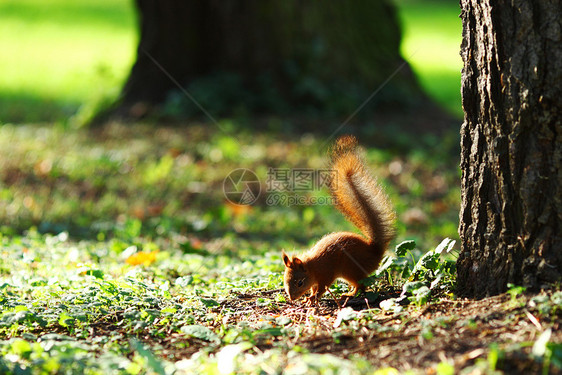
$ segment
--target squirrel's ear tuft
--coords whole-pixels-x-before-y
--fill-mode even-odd
[[[296,257],[293,257],[292,264],[295,267],[302,267],[303,265],[302,260]]]
[[[292,263],[290,257],[286,254],[284,250],[282,250],[282,253],[283,261],[286,267],[290,268],[292,265]]]

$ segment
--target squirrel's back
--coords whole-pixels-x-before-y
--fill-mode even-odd
[[[336,206],[367,238],[370,244],[386,248],[395,234],[394,225],[396,218],[395,213],[386,195],[372,176],[365,168],[365,164],[359,154],[357,147],[357,141],[355,137],[347,135],[341,137],[337,140],[332,152],[331,168],[335,172],[330,185],[330,190],[336,201]]]

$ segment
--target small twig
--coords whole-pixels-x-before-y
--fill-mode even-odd
[[[473,350],[470,352],[463,355],[463,357],[467,359],[468,360],[472,360],[484,354],[485,354],[485,350],[481,348],[480,348]]]
[[[368,298],[365,297],[365,302],[367,306],[368,309],[370,310],[371,309],[369,303]]]
[[[328,291],[329,292],[336,303],[339,309],[343,308],[342,307],[337,300],[329,288],[327,289]]]

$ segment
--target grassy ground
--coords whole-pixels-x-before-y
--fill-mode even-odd
[[[399,6],[404,34],[402,45],[402,54],[410,63],[422,85],[432,97],[452,114],[462,118],[460,87],[462,60],[459,53],[462,36],[462,23],[459,17],[460,11],[459,3],[452,1],[441,1],[437,0],[429,1],[395,0],[396,4]]]
[[[281,248],[294,253],[305,249],[329,231],[354,230],[333,207],[317,203],[290,205],[280,197],[322,201],[327,192],[316,190],[292,194],[267,191],[268,169],[320,168],[325,165],[323,140],[308,136],[298,138],[247,134],[232,122],[220,124],[229,134],[215,132],[208,123],[181,128],[155,128],[141,125],[113,125],[91,131],[68,131],[60,127],[0,126],[0,223],[0,373],[155,373],[159,374],[302,373],[440,373],[473,372],[542,373],[560,371],[562,291],[554,289],[530,296],[514,285],[508,294],[478,302],[454,297],[456,243],[444,237],[455,238],[458,201],[457,172],[447,149],[398,153],[373,149],[367,152],[368,165],[384,184],[399,214],[398,234],[384,265],[369,282],[369,291],[339,307],[329,294],[313,310],[287,300],[283,290]],[[255,205],[241,207],[227,203],[223,190],[224,175],[241,166],[255,171],[264,190]],[[330,291],[337,296],[347,290],[345,283],[336,283]]]

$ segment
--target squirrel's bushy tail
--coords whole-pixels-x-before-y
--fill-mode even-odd
[[[355,137],[347,135],[339,138],[336,142],[332,151],[331,166],[335,173],[331,182],[330,190],[336,201],[336,206],[353,224],[359,228],[372,244],[376,244],[386,247],[395,234],[394,224],[396,216],[387,196],[372,176],[365,168],[357,149],[357,141]]]

